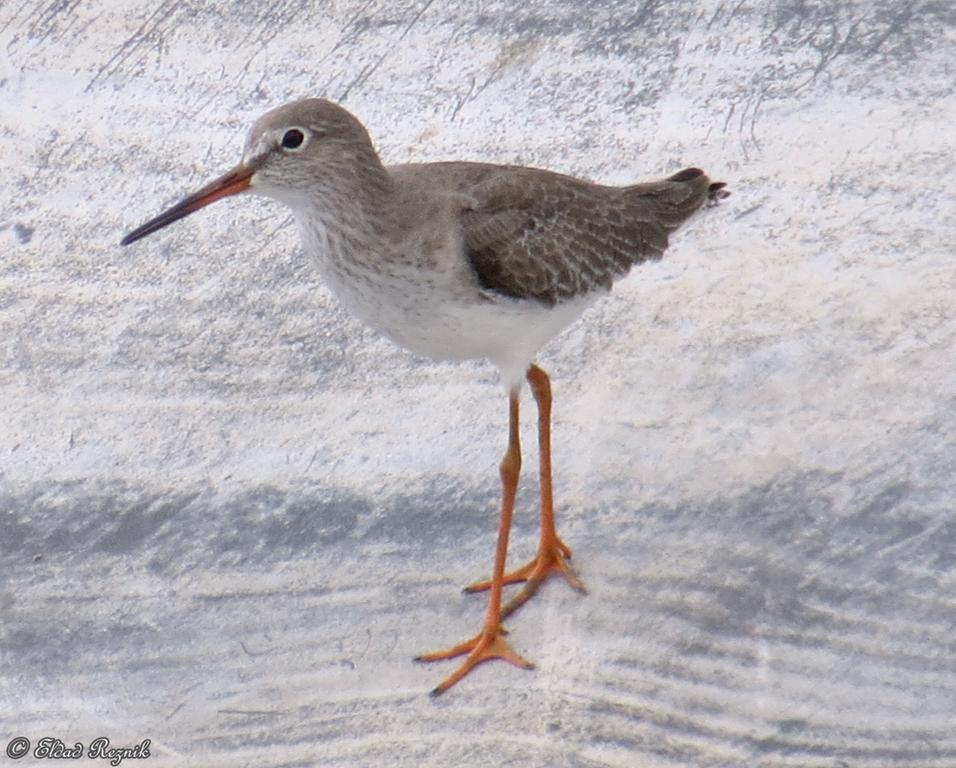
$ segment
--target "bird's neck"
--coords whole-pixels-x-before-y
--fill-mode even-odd
[[[332,236],[346,235],[352,237],[365,233],[370,237],[378,234],[393,205],[396,185],[372,148],[361,147],[348,154],[343,153],[340,162],[328,167],[321,178],[316,179],[309,193],[290,202],[298,218],[318,224]]]

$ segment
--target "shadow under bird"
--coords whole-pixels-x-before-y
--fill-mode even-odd
[[[486,359],[496,366],[508,391],[509,419],[507,450],[500,465],[501,507],[492,579],[469,586],[468,591],[490,590],[486,615],[479,634],[446,650],[423,654],[418,660],[433,661],[465,655],[464,662],[433,691],[444,692],[482,662],[497,657],[524,668],[532,666],[508,644],[501,622],[529,599],[549,574],[560,574],[578,591],[585,588],[568,563],[572,553],[556,532],[552,496],[551,459],[551,389],[548,375],[533,362],[539,348],[573,322],[636,264],[661,258],[671,233],[703,206],[729,194],[699,169],[691,167],[662,180],[621,187],[603,186],[545,170],[468,162],[383,165],[362,123],[342,107],[322,99],[303,99],[267,112],[250,129],[239,165],[122,239],[125,246],[221,198],[251,191],[277,200],[293,210],[304,248],[341,302],[367,324],[412,352],[436,359]],[[519,395],[525,379],[537,403],[540,483],[540,542],[535,558],[515,571],[504,571],[521,458],[519,439]],[[522,591],[502,606],[503,585],[524,581]]]

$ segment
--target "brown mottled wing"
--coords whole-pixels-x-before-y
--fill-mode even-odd
[[[604,187],[549,172],[522,168],[502,168],[500,173],[489,175],[468,192],[477,202],[460,213],[467,254],[483,288],[491,292],[515,298],[534,299],[550,305],[601,289],[609,290],[614,280],[626,274],[635,263],[659,259],[668,245],[668,235],[704,204],[713,185],[699,169],[688,169],[662,181],[619,188]]]

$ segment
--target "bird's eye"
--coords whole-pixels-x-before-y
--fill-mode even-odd
[[[293,150],[300,148],[303,144],[305,137],[304,133],[299,129],[293,128],[286,131],[283,135],[281,141],[281,145],[284,149]]]

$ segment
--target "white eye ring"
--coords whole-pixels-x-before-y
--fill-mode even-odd
[[[304,129],[293,127],[285,130],[279,142],[280,146],[284,151],[295,152],[300,150],[306,145],[307,133]]]

